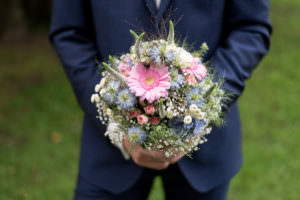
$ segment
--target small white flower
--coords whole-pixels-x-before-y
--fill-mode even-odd
[[[200,109],[197,109],[194,113],[194,115],[198,116],[199,115],[202,113]]]
[[[165,157],[168,158],[170,157],[170,153],[169,152],[165,152]]]
[[[185,68],[190,66],[190,65],[193,61],[193,56],[188,52],[184,49],[180,47],[178,47],[174,49],[175,53],[176,57],[177,55],[176,60],[180,63],[178,64],[182,67],[180,68]]]
[[[100,98],[98,94],[93,94],[91,97],[91,103],[96,103],[94,102],[99,103],[100,102]]]
[[[210,128],[209,126],[206,130],[206,134],[209,134],[212,130],[211,126]]]
[[[113,115],[112,114],[112,110],[108,108],[106,111],[106,114],[109,116]]]
[[[102,78],[99,85],[100,88],[103,88],[105,84],[106,80],[106,78]]]
[[[172,117],[173,119],[173,112],[170,110],[168,110],[166,114],[167,118],[171,119]]]
[[[197,113],[196,118],[199,120],[203,119],[205,115],[206,114],[200,111],[201,112]]]
[[[103,96],[106,92],[106,90],[105,89],[101,89],[100,91],[100,95]]]
[[[100,91],[101,87],[100,89],[100,84],[96,84],[95,89],[95,91],[96,93]]]
[[[197,106],[198,105],[193,104],[192,105],[191,104],[189,108],[190,112],[194,113],[198,110],[199,110]]]
[[[93,97],[94,95],[94,100],[97,104],[98,103],[100,102],[100,98],[98,94],[94,94]]]
[[[95,95],[94,93],[91,97],[91,103],[94,103],[95,101]]]
[[[184,123],[186,124],[190,124],[192,121],[192,117],[189,115],[188,115],[184,117]]]

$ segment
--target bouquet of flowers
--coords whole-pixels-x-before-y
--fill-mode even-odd
[[[107,130],[105,135],[109,137],[112,143],[117,143],[122,142],[123,138],[127,137],[131,142],[140,144],[144,148],[151,150],[156,150],[163,151],[166,157],[174,156],[179,153],[189,154],[191,152],[197,150],[199,145],[207,141],[205,136],[211,132],[212,126],[220,124],[222,120],[222,112],[223,100],[227,98],[227,94],[221,89],[222,81],[215,81],[214,76],[202,62],[203,57],[208,48],[204,42],[199,51],[191,53],[174,42],[174,30],[173,23],[170,21],[169,32],[167,39],[162,39],[147,41],[142,40],[144,33],[138,35],[131,30],[131,34],[135,37],[135,44],[130,48],[130,52],[119,57],[115,57],[109,56],[109,61],[102,63],[102,78],[99,84],[95,85],[95,92],[91,97],[91,102],[95,103],[99,114],[98,118],[102,123],[107,125]]]

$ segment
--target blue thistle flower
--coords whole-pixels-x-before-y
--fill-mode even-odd
[[[159,49],[160,48],[154,47],[153,46],[150,50],[150,53],[149,51],[151,59],[156,63],[160,63],[161,61],[161,53]]]
[[[183,83],[184,83],[184,79],[183,75],[179,74],[178,75],[178,70],[174,69],[170,71],[172,72],[170,74],[171,78],[171,88],[176,89],[180,88]]]
[[[170,51],[166,51],[164,54],[165,59],[167,63],[171,64],[175,58],[175,56],[173,50],[168,50]]]
[[[118,81],[110,81],[108,84],[107,88],[106,89],[106,93],[102,96],[105,101],[109,103],[113,103],[115,100],[116,95],[119,90],[120,86],[120,82]]]
[[[103,96],[102,96],[104,100],[108,103],[110,103],[110,104],[114,102],[115,96],[116,95],[106,92],[108,93],[103,94]]]
[[[194,104],[198,106],[199,108],[202,105],[204,100],[203,99],[201,95],[201,92],[199,88],[192,88],[194,89],[187,90],[186,93],[186,100],[188,104],[189,105]]]
[[[174,135],[178,136],[179,135],[183,132],[184,124],[183,119],[178,117],[173,117],[175,118],[171,118],[168,122],[168,126],[172,128],[173,130]]]
[[[196,135],[200,132],[202,128],[206,126],[206,122],[203,120],[196,120],[195,123],[195,127],[193,133],[195,135]]]
[[[136,100],[135,96],[131,93],[129,89],[124,89],[120,91],[117,96],[116,103],[119,106],[123,109],[125,110],[129,110],[131,108],[136,104]]]
[[[134,126],[130,128],[129,127],[128,132],[129,140],[133,142],[142,144],[145,140],[146,140],[147,136],[144,130],[141,129],[141,128],[137,126]]]
[[[131,58],[129,61],[129,64],[132,68],[134,65],[133,60]]]
[[[190,133],[192,128],[193,130],[195,126],[195,122],[194,118],[193,121],[189,124],[185,124],[183,118],[175,117],[168,121],[168,126],[173,129],[173,134],[176,136],[184,136]]]

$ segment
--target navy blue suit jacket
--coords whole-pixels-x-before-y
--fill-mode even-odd
[[[235,98],[230,102],[226,117],[226,125],[214,129],[208,137],[208,142],[200,146],[200,150],[194,153],[192,158],[183,158],[179,163],[181,171],[195,189],[199,191],[206,191],[228,180],[237,173],[241,166],[242,161],[241,144],[241,131],[238,107],[236,101],[243,91],[246,79],[250,77],[251,73],[268,50],[271,27],[268,16],[269,0],[162,0],[160,9],[156,10],[153,0],[54,0],[50,39],[56,51],[60,58],[81,107],[85,113],[82,138],[79,175],[88,181],[114,193],[120,193],[130,187],[139,177],[144,169],[124,159],[120,151],[115,147],[104,137],[105,128],[96,118],[96,107],[90,103],[90,97],[93,92],[95,84],[102,78],[96,72],[95,56],[104,61],[110,55],[119,55],[128,51],[133,42],[129,29],[156,32],[159,27],[160,20],[164,18],[171,6],[175,11],[171,13],[175,22],[181,18],[175,27],[176,36],[187,37],[187,42],[198,48],[202,42],[206,42],[210,48],[207,59],[212,59],[212,63],[219,75],[225,78],[224,88],[235,94]]]

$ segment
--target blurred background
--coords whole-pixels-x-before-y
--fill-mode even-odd
[[[70,85],[54,52],[50,45],[47,37],[51,4],[51,0],[1,0],[0,7],[0,199],[12,200],[33,199],[51,200],[72,199],[78,167],[82,113],[77,104]],[[300,128],[300,89],[299,85],[300,75],[300,0],[271,0],[271,17],[274,29],[271,49],[268,55],[259,66],[247,84],[246,90],[239,100],[243,125],[243,140],[244,164],[242,170],[232,181],[228,200],[254,200],[258,199],[271,200],[294,200],[299,199],[300,179],[300,150],[299,146],[300,136],[299,132]],[[155,200],[162,199],[163,194],[161,186],[161,180],[156,178],[149,200]]]

